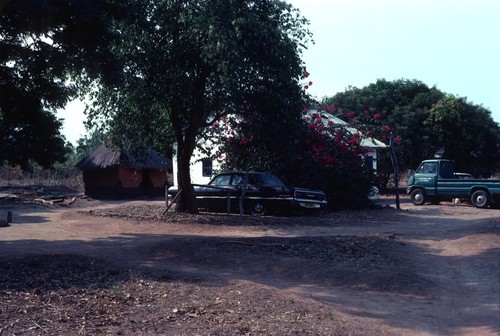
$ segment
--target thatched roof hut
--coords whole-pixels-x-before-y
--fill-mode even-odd
[[[172,171],[172,164],[170,160],[163,158],[156,152],[152,150],[138,158],[115,147],[101,145],[90,154],[77,163],[77,167],[83,171],[83,178],[85,186],[85,194],[95,198],[128,198],[144,196],[157,196],[164,195],[168,171]]]

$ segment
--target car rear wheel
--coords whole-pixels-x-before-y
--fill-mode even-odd
[[[488,193],[484,190],[478,190],[473,193],[471,198],[471,202],[475,207],[480,208],[485,208],[489,206],[490,202],[490,197]]]
[[[251,214],[256,215],[265,215],[267,212],[267,208],[264,202],[253,202],[251,206]]]

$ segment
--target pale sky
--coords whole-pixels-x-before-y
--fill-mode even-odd
[[[319,99],[344,91],[349,85],[361,88],[383,78],[390,81],[400,79],[420,80],[430,87],[434,86],[444,92],[467,98],[470,103],[481,105],[490,110],[495,121],[500,123],[500,0],[286,0],[301,11],[304,16],[310,20],[310,27],[316,44],[310,44],[303,57],[313,84],[309,90],[310,94]],[[58,115],[66,120],[63,132],[69,142],[75,143],[84,133],[82,104],[74,103]]]
[[[443,92],[467,98],[469,102],[489,109],[495,122],[500,122],[500,0],[287,0],[309,20],[315,43],[306,50],[303,57],[313,84],[309,90],[312,95],[319,99],[342,92],[349,86],[361,88],[375,82],[379,79],[393,80],[402,79],[419,80],[430,87],[435,86]]]

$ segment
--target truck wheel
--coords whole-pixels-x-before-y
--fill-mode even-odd
[[[425,192],[421,189],[416,189],[411,192],[411,199],[414,205],[421,205],[425,204],[426,200]]]
[[[471,202],[475,207],[480,208],[485,208],[489,206],[490,202],[490,197],[488,193],[484,190],[477,190],[472,194],[471,198]]]

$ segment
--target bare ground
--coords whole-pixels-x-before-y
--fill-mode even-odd
[[[203,213],[199,215],[162,215],[164,205],[162,201],[103,202],[79,199],[69,207],[60,204],[45,206],[16,201],[0,204],[0,219],[8,210],[13,212],[13,222],[0,230],[0,335],[500,335],[500,210],[478,210],[465,204],[414,207],[403,197],[401,210],[395,210],[394,206],[373,210],[284,217],[257,217]]]

